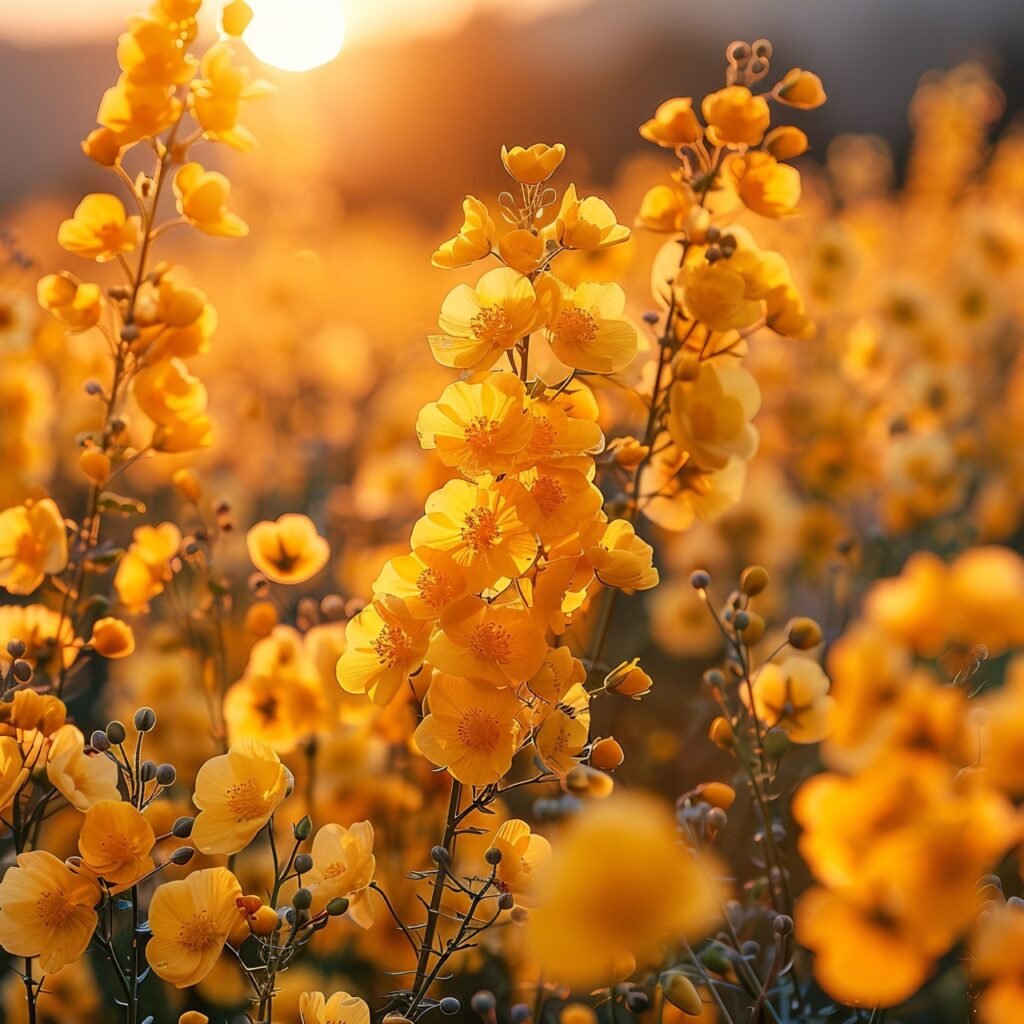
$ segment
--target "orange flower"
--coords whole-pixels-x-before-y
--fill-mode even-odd
[[[445,552],[421,545],[409,554],[397,556],[388,561],[373,584],[373,593],[378,597],[392,595],[404,602],[406,610],[413,618],[436,619],[444,608],[466,592],[465,574],[451,556]]]
[[[48,574],[59,573],[68,561],[67,530],[57,505],[52,499],[44,498],[0,511],[0,586],[15,594],[28,594],[37,588]]]
[[[490,846],[500,851],[502,855],[496,869],[498,887],[504,892],[511,892],[517,905],[531,907],[536,905],[536,892],[538,873],[545,869],[551,856],[551,846],[545,838],[532,833],[527,822],[517,819],[509,819],[499,826],[491,838]]]
[[[289,585],[305,582],[317,574],[326,565],[330,555],[329,543],[318,534],[315,526],[308,516],[296,513],[286,513],[274,521],[262,521],[251,528],[246,535],[247,550],[254,566],[272,581]]]
[[[520,183],[531,185],[539,184],[549,178],[563,160],[566,152],[565,146],[559,143],[551,146],[537,142],[529,147],[513,146],[510,151],[503,145],[501,151],[501,160],[509,174]]]
[[[367,821],[360,821],[347,828],[339,824],[331,824],[321,827],[314,837],[311,848],[313,867],[304,877],[304,883],[312,890],[314,911],[319,913],[333,898],[344,897],[349,901],[348,916],[361,927],[368,928],[373,924],[375,916],[367,888],[373,880],[377,864],[373,854],[374,834],[372,825]]]
[[[130,656],[135,651],[135,638],[131,626],[119,619],[107,616],[97,620],[93,625],[89,646],[99,654],[111,660]]]
[[[677,97],[666,101],[659,105],[653,118],[644,123],[639,130],[644,138],[662,147],[677,148],[695,143],[703,137],[703,131],[694,111],[692,97]]]
[[[155,843],[155,834],[149,823],[137,809],[129,803],[119,800],[105,800],[95,804],[87,810],[78,841],[78,847],[85,865],[99,877],[121,886],[131,886],[154,868],[151,852]]]

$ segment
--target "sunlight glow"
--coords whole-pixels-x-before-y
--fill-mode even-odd
[[[265,63],[282,70],[295,72],[309,70],[333,60],[341,50],[345,36],[345,19],[340,0],[248,0],[254,14],[253,20],[245,32],[243,39],[255,56]]]

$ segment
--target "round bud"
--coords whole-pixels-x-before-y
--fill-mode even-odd
[[[300,875],[307,874],[313,867],[313,858],[308,854],[303,853],[296,856],[294,863],[295,871]]]
[[[474,1011],[481,1015],[485,1015],[493,1011],[496,1006],[496,1000],[494,994],[487,990],[481,990],[472,995],[470,1005]]]
[[[297,889],[292,898],[292,905],[299,910],[308,910],[312,903],[313,895],[310,889],[304,887]]]
[[[95,730],[90,737],[90,746],[95,750],[99,752],[104,752],[109,750],[111,744],[105,732],[101,730]]]
[[[773,930],[776,934],[784,937],[791,935],[794,929],[794,923],[792,918],[784,914],[777,915],[772,923]]]
[[[104,391],[102,386],[98,381],[92,380],[87,380],[83,386],[85,393],[92,397],[99,397],[103,395]]]
[[[152,781],[156,778],[158,767],[154,761],[150,760],[144,760],[140,766],[140,776],[143,782],[148,782]]]
[[[759,943],[753,940],[747,940],[742,943],[740,949],[741,955],[747,958],[755,958],[761,953],[761,947]]]
[[[15,660],[12,666],[12,670],[15,678],[19,683],[26,683],[30,681],[33,675],[33,669],[29,662],[22,660]]]
[[[500,864],[502,857],[502,852],[499,848],[491,847],[485,852],[485,859],[488,864],[494,866]]]
[[[631,989],[626,997],[626,1004],[630,1011],[637,1015],[647,1010],[650,1004],[650,1000],[646,992],[640,989]]]
[[[290,926],[294,926],[297,919],[295,909],[289,906],[288,908],[279,909],[279,914],[285,922]]]
[[[320,611],[323,617],[328,621],[339,621],[345,617],[345,601],[339,594],[329,594],[322,599],[320,603]]]
[[[341,916],[347,912],[349,905],[349,900],[344,897],[335,897],[326,904],[326,910],[329,916]]]
[[[788,626],[788,642],[798,650],[808,650],[817,646],[822,642],[823,634],[820,625],[813,619],[806,617],[798,617],[791,620]]]
[[[746,617],[746,625],[740,627],[737,620],[737,628],[741,630],[743,642],[749,646],[755,644],[762,639],[766,630],[766,623],[763,617],[755,612],[746,611],[743,613]]]
[[[721,236],[721,230],[716,226],[713,225],[708,227],[705,233],[705,239],[709,242],[717,242]]]
[[[723,947],[716,945],[710,945],[703,952],[699,954],[699,958],[704,966],[716,973],[724,975],[732,969],[732,965]]]
[[[448,864],[450,859],[447,851],[444,846],[436,845],[431,849],[430,854],[432,861],[436,864],[440,866]]]
[[[135,728],[140,732],[149,732],[155,727],[156,721],[156,714],[150,707],[144,707],[136,711],[134,718]]]
[[[293,827],[293,836],[298,841],[303,841],[308,838],[311,833],[312,827],[312,821],[307,814],[298,822]]]
[[[733,618],[733,622],[737,631],[742,632],[748,628],[750,624],[750,617],[746,610],[741,609],[736,612]]]
[[[189,863],[195,854],[195,848],[184,846],[175,849],[170,856],[170,862],[179,866]]]
[[[10,639],[6,646],[8,655],[13,659],[18,659],[23,657],[28,649],[25,642],[19,639]]]
[[[183,816],[176,819],[171,830],[172,835],[178,838],[182,839],[190,837],[193,829],[195,819],[193,817]]]
[[[709,573],[703,570],[697,570],[692,573],[690,577],[691,586],[695,589],[700,590],[705,590],[711,585],[711,578]]]
[[[532,1015],[531,1007],[524,1003],[515,1003],[510,1009],[510,1018],[511,1024],[522,1024],[531,1019]]]
[[[656,325],[660,320],[660,313],[653,310],[648,310],[643,313],[642,318],[644,322],[651,326]]]
[[[460,1012],[461,1006],[459,1000],[453,997],[444,997],[439,1004],[439,1008],[444,1015],[454,1015]]]
[[[168,763],[163,763],[158,766],[156,774],[156,780],[161,786],[166,787],[173,785],[176,779],[176,772],[174,766]]]
[[[765,754],[773,760],[777,760],[784,756],[788,750],[790,745],[789,737],[785,731],[778,727],[774,727],[765,734],[763,746]]]
[[[724,829],[728,823],[728,818],[726,812],[719,807],[714,807],[708,812],[706,820],[709,826],[716,831]]]
[[[680,971],[672,971],[662,976],[661,981],[662,989],[666,1000],[684,1013],[691,1016],[697,1016],[702,1014],[704,1009],[700,994],[688,976]]]
[[[744,569],[740,577],[740,589],[748,596],[755,596],[765,590],[768,585],[770,578],[766,569],[759,565],[753,565]]]
[[[706,671],[703,676],[704,683],[711,689],[719,689],[725,685],[725,678],[720,669],[714,668]]]
[[[126,730],[123,724],[119,721],[113,721],[108,724],[105,731],[107,738],[113,746],[123,743],[126,737]]]
[[[497,904],[499,909],[505,911],[512,910],[515,904],[513,895],[509,892],[504,892],[498,897]]]

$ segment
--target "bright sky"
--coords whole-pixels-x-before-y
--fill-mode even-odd
[[[519,0],[513,5],[504,0],[339,0],[345,11],[348,41],[358,42],[392,36],[397,32],[407,35],[446,29],[478,10],[490,8],[513,12],[517,17],[529,17],[546,10],[580,4],[586,0]],[[126,15],[146,9],[149,0],[39,0],[31,4],[23,0],[0,0],[0,37],[24,45],[62,43],[108,37],[122,26]],[[205,7],[215,12],[223,5],[221,0],[206,0]],[[284,7],[289,0],[278,0]]]

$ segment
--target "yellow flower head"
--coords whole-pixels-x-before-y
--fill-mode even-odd
[[[241,887],[233,874],[222,866],[192,872],[185,879],[165,882],[157,888],[149,908],[150,940],[146,948],[146,959],[158,976],[180,988],[190,987],[202,981],[214,968],[232,931],[243,917],[237,902],[242,895]]]
[[[467,195],[463,203],[464,222],[457,235],[443,243],[433,254],[432,263],[436,268],[449,269],[465,266],[484,258],[491,252],[495,233],[495,225],[488,213],[486,205],[472,195]]]
[[[817,75],[799,68],[792,68],[775,88],[774,93],[781,102],[799,109],[813,109],[825,103],[827,98],[821,80]]]
[[[304,514],[286,513],[274,521],[262,521],[251,528],[246,535],[247,550],[254,566],[272,581],[283,584],[296,584],[305,582],[320,572],[327,563],[330,553],[328,542],[319,535],[311,519]]]
[[[801,188],[800,174],[795,168],[779,162],[770,152],[751,152],[741,156],[736,154],[729,162],[728,169],[741,199],[748,208],[763,216],[777,218],[794,213],[800,200]]]
[[[536,531],[542,542],[548,545],[564,542],[572,544],[572,538],[597,516],[603,504],[603,496],[587,474],[574,467],[539,463],[531,469],[518,474],[518,478],[529,494],[537,510]],[[568,554],[569,548],[564,545],[560,550]]]
[[[631,523],[626,520],[618,519],[606,524],[597,524],[587,533],[585,554],[601,583],[608,586],[631,590],[643,590],[655,587],[659,580],[658,570],[652,566],[653,550],[649,544],[637,536]]]
[[[44,737],[50,737],[65,725],[67,710],[63,702],[57,697],[51,694],[41,694],[34,690],[26,688],[16,690],[11,700],[0,703],[0,735],[12,735],[20,737],[24,734],[37,732]]]
[[[118,253],[135,250],[140,241],[141,222],[139,215],[127,216],[123,203],[114,195],[103,193],[93,193],[84,197],[77,207],[72,218],[63,221],[58,230],[58,242],[65,249],[81,256],[104,262],[114,259]]]
[[[86,753],[84,736],[75,726],[68,724],[63,726],[52,735],[47,757],[46,770],[49,781],[73,807],[83,812],[101,801],[116,801],[121,798],[117,787],[118,771],[114,762],[99,753]]]
[[[749,327],[762,317],[763,309],[761,303],[748,295],[748,286],[743,274],[729,265],[732,260],[719,260],[713,263],[703,263],[685,267],[679,277],[683,288],[683,301],[688,316],[701,322],[713,330],[724,331]]]
[[[703,131],[694,111],[692,97],[678,97],[666,101],[659,105],[653,118],[644,123],[639,130],[644,138],[660,146],[674,149],[692,144],[703,138]]]
[[[84,864],[96,875],[115,885],[131,886],[154,868],[151,852],[155,843],[155,834],[149,822],[132,804],[121,800],[99,801],[88,809],[79,835],[78,846]]]
[[[428,657],[431,664],[441,671],[491,683],[496,686],[515,686],[531,678],[543,663],[546,651],[543,634],[538,631],[528,610],[489,603],[470,594],[451,604],[441,614],[439,631],[431,642]]]
[[[112,659],[129,657],[135,650],[135,642],[134,633],[130,625],[114,617],[108,616],[97,620],[94,624],[88,644],[97,653],[104,657]]]
[[[545,318],[533,286],[527,277],[507,267],[501,267],[484,273],[475,288],[463,283],[452,290],[442,303],[439,325],[444,334],[430,336],[429,341],[435,359],[443,365],[461,369],[488,368],[500,356],[540,326]]]
[[[133,541],[119,562],[114,581],[114,586],[119,599],[128,612],[137,613],[148,610],[150,600],[163,592],[165,582],[172,577],[170,562],[177,553],[181,543],[181,533],[174,523],[166,522],[154,527],[147,525],[137,528],[133,534]]]
[[[466,592],[465,574],[452,557],[445,552],[421,545],[410,553],[393,558],[388,561],[373,584],[373,591],[376,596],[392,595],[401,600],[412,618],[436,619],[446,607]]]
[[[425,505],[425,514],[414,526],[410,540],[413,547],[431,547],[448,553],[464,571],[471,591],[491,587],[501,578],[516,578],[533,563],[538,547],[533,527],[535,512],[529,497],[518,482],[507,480],[493,486],[483,486],[460,480],[452,480],[429,496]]]
[[[104,302],[100,288],[97,284],[79,282],[68,273],[45,275],[38,283],[37,297],[41,306],[72,331],[83,331],[95,326],[99,321],[103,310]]]
[[[653,680],[639,665],[639,658],[635,658],[630,661],[622,663],[606,676],[604,683],[606,691],[635,699],[639,699],[650,691],[653,685]]]
[[[127,80],[135,84],[159,86],[177,86],[185,84],[194,75],[197,62],[180,43],[178,35],[160,19],[145,15],[133,15],[128,22],[128,31],[119,37],[117,51],[118,63]]]
[[[527,148],[516,146],[509,149],[502,145],[501,159],[507,171],[514,179],[523,184],[535,185],[547,180],[563,161],[566,151],[565,146],[559,143],[549,146],[538,142]]]
[[[501,891],[511,893],[517,905],[530,908],[536,904],[536,887],[539,873],[546,869],[551,856],[551,846],[545,838],[532,833],[527,822],[517,819],[510,819],[500,825],[491,838],[490,846],[500,851],[503,856],[496,867],[497,885]]]
[[[324,727],[326,705],[318,677],[298,672],[260,672],[249,666],[244,677],[228,689],[225,695],[223,713],[231,742],[246,738],[262,740],[281,753],[291,752],[300,741],[317,733]]]
[[[694,196],[691,188],[686,184],[674,181],[670,184],[659,184],[650,188],[643,197],[637,217],[637,225],[648,230],[667,233],[678,233],[686,228],[691,210],[694,208]]]
[[[765,136],[764,142],[765,150],[780,161],[794,159],[807,151],[809,145],[807,135],[801,130],[792,126],[781,126],[772,130]]]
[[[618,223],[612,210],[603,200],[595,196],[579,198],[574,184],[570,184],[563,196],[554,227],[554,238],[566,248],[589,250],[598,249],[628,241],[631,233],[627,227]]]
[[[0,944],[10,955],[38,958],[40,971],[51,975],[81,957],[89,943],[97,923],[95,907],[100,902],[100,888],[91,877],[76,874],[49,852],[39,850],[18,855],[16,866],[8,867],[0,884]]]
[[[300,993],[299,1000],[299,1012],[301,1024],[370,1024],[371,1017],[368,1005],[362,999],[350,995],[343,991],[336,992],[329,997],[318,991]]]
[[[218,172],[206,171],[199,163],[190,162],[183,165],[176,173],[173,184],[179,213],[199,230],[216,237],[241,237],[248,234],[248,225],[240,218],[227,210],[226,205],[231,186],[227,178]]]
[[[791,656],[777,663],[766,663],[758,672],[753,683],[753,711],[766,728],[781,727],[794,743],[817,743],[827,735],[834,700],[829,694],[829,680],[818,663],[807,657]]]
[[[373,909],[365,891],[373,880],[377,864],[373,852],[374,834],[372,825],[367,821],[360,821],[347,828],[339,824],[331,824],[321,827],[314,837],[311,848],[314,868],[304,876],[304,883],[313,891],[313,910],[318,914],[333,898],[344,897],[349,900],[348,916],[363,928],[371,927],[374,919]]]
[[[97,122],[112,134],[108,137],[92,133],[84,146],[91,157],[109,165],[116,162],[121,149],[139,140],[155,137],[167,129],[181,116],[182,103],[163,83],[133,81],[128,74],[122,74],[117,83],[104,93],[97,114]]]
[[[292,782],[291,774],[268,744],[252,739],[242,739],[232,745],[227,754],[211,758],[198,770],[193,801],[200,812],[196,817],[192,834],[193,843],[199,852],[233,854],[246,847],[259,830],[264,827],[285,797]]]
[[[722,469],[733,456],[749,461],[756,453],[759,441],[758,432],[751,422],[759,409],[761,397],[755,378],[741,366],[726,360],[706,360],[701,362],[695,378],[691,380],[677,380],[670,389],[670,406],[667,425],[674,443],[703,469]]]
[[[770,110],[767,102],[762,96],[754,96],[746,86],[731,85],[705,97],[702,103],[702,112],[708,127],[709,138],[715,145],[755,146],[761,141],[770,124]]]
[[[51,498],[44,499],[9,508],[0,512],[0,586],[15,594],[28,594],[37,588],[47,575],[61,572],[68,561],[67,530],[57,505]]]
[[[382,707],[389,706],[412,675],[420,670],[425,656],[433,623],[428,619],[414,618],[401,600],[394,596],[382,595],[350,621],[346,628],[346,648],[337,664],[337,679],[342,688],[350,693],[366,693],[374,703]]]
[[[498,252],[501,259],[507,266],[524,274],[528,274],[537,270],[545,255],[545,242],[542,236],[528,229],[518,228],[505,233],[498,239]]]
[[[453,778],[468,785],[487,785],[497,782],[509,769],[518,745],[521,729],[516,717],[524,707],[512,689],[498,689],[489,684],[438,672],[432,680],[428,696],[429,712],[416,730],[415,742],[421,752],[434,764],[447,769]]]
[[[242,152],[252,151],[257,141],[248,129],[238,123],[243,103],[249,100],[264,97],[274,90],[267,81],[250,82],[248,70],[233,64],[231,46],[226,42],[219,42],[210,47],[204,55],[200,67],[200,78],[192,82],[188,100],[190,110],[203,130],[205,138],[223,142]]]
[[[552,350],[556,357],[567,366],[596,373],[610,374],[625,369],[636,355],[638,341],[636,329],[623,318],[626,300],[624,290],[615,283],[583,282],[574,289],[559,281],[559,292],[557,308],[548,325],[548,334]]]

